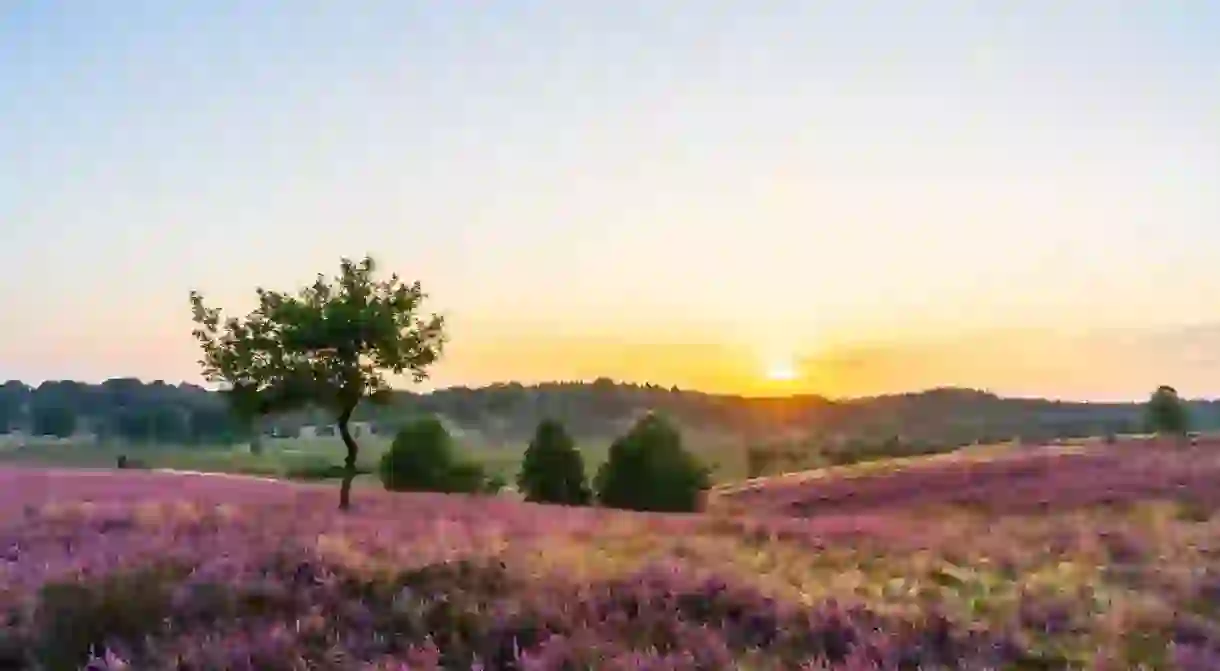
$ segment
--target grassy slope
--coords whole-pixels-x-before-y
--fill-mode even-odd
[[[339,437],[303,439],[266,439],[262,455],[251,455],[246,446],[226,447],[108,444],[34,439],[25,449],[18,450],[12,445],[0,445],[0,464],[96,468],[113,467],[118,455],[123,454],[158,468],[269,475],[281,475],[294,466],[325,460],[336,464],[341,463],[344,452]],[[511,483],[517,474],[526,445],[488,446],[469,441],[457,440],[457,445],[463,457],[479,462],[491,474],[499,474]],[[744,477],[744,466],[739,449],[715,440],[704,439],[690,442],[692,448],[706,463],[720,465],[714,474],[719,481],[730,482]],[[583,441],[579,446],[584,456],[587,472],[591,476],[606,459],[610,440]],[[360,438],[360,464],[372,469],[389,445],[389,440],[376,436]]]

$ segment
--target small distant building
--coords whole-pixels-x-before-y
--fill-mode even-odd
[[[327,424],[323,425],[305,425],[300,428],[299,437],[305,439],[310,439],[326,437],[337,436],[338,432],[337,424]],[[374,434],[373,427],[370,422],[350,422],[348,426],[350,432],[353,438],[357,438]]]

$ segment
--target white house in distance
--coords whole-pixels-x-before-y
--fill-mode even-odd
[[[329,424],[325,425],[304,425],[300,429],[299,437],[305,439],[309,439],[323,437],[338,436],[338,431],[337,424]],[[349,422],[349,430],[353,438],[374,434],[371,423],[367,422]]]

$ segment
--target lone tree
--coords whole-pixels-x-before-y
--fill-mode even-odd
[[[349,509],[351,484],[355,476],[358,447],[348,428],[356,406],[365,398],[378,402],[388,400],[390,389],[384,375],[410,373],[416,383],[427,378],[428,367],[440,358],[445,341],[444,320],[439,315],[419,316],[420,308],[426,296],[418,282],[407,284],[395,273],[385,280],[375,280],[375,261],[367,256],[360,262],[342,258],[339,276],[329,279],[320,273],[314,283],[293,294],[257,289],[258,306],[243,318],[222,318],[221,310],[207,307],[201,294],[192,290],[190,297],[196,327],[193,333],[205,353],[200,361],[205,379],[226,384],[228,401],[239,416],[253,417],[310,406],[332,410],[346,451],[339,509]]]
[[[1147,405],[1147,416],[1150,429],[1155,432],[1182,436],[1187,432],[1189,424],[1188,412],[1185,404],[1173,387],[1162,385],[1151,396]]]

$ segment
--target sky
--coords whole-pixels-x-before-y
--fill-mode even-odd
[[[848,396],[961,384],[1011,394],[1099,399],[1138,398],[1164,382],[1191,396],[1220,396],[1220,39],[1220,4],[1206,0],[736,2],[667,0],[421,2],[0,0],[0,378],[98,380],[118,376],[200,381],[187,296],[193,288],[232,312],[251,308],[256,286],[291,290],[365,252],[427,290],[430,309],[446,314],[452,339],[430,385],[611,377],[746,394],[809,392]]]

